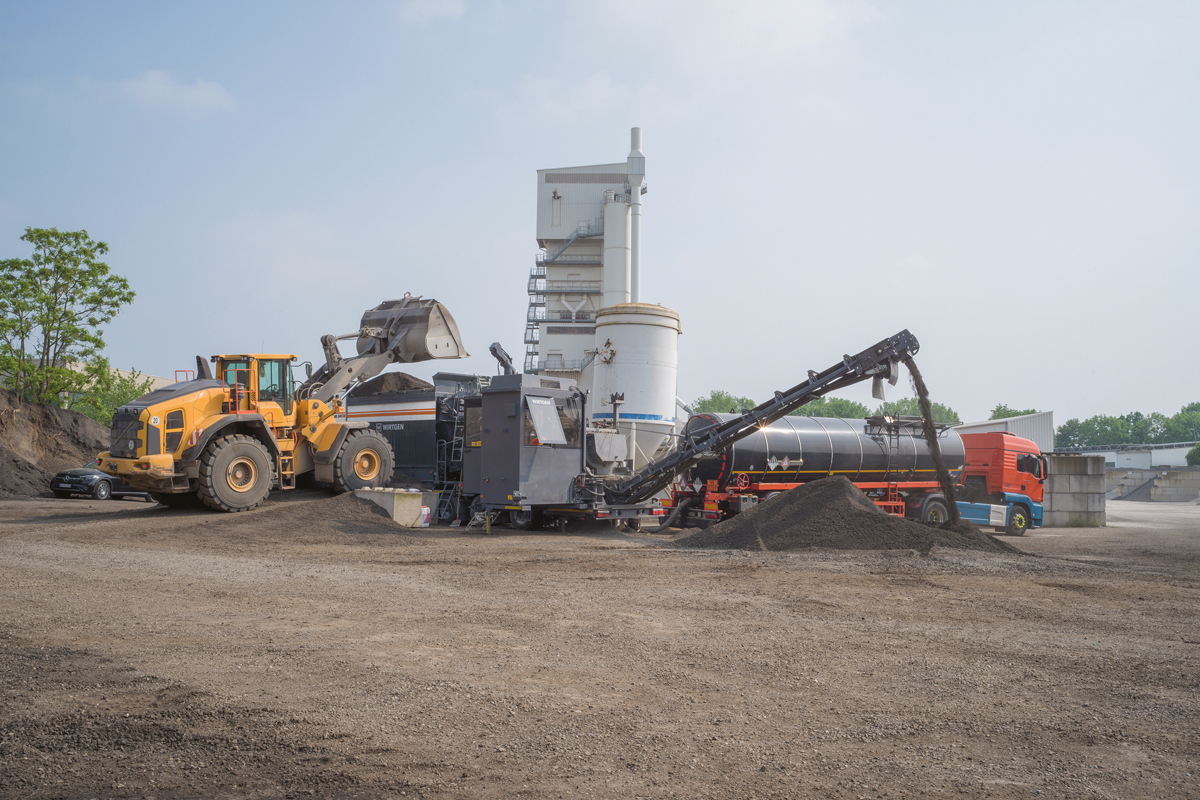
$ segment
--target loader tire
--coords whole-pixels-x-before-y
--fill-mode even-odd
[[[364,488],[385,487],[391,479],[394,467],[394,456],[388,441],[379,433],[365,428],[350,432],[334,460],[334,490],[338,493]]]
[[[258,440],[246,435],[234,434],[217,439],[208,445],[200,459],[198,496],[205,505],[213,509],[230,512],[248,511],[262,504],[268,496],[273,478],[273,468],[268,451]]]
[[[164,493],[150,492],[150,498],[159,504],[169,508],[195,508],[201,505],[199,498],[195,492],[177,493]]]

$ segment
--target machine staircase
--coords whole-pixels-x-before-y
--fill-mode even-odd
[[[454,424],[452,435],[449,441],[439,441],[436,488],[440,491],[435,517],[439,521],[449,520],[458,517],[458,504],[461,494],[461,475],[465,436],[465,415],[463,398],[453,397],[442,401],[451,405],[449,411],[453,414]]]
[[[539,356],[538,341],[539,322],[545,320],[545,315],[547,280],[547,267],[562,258],[575,260],[580,257],[563,255],[578,239],[602,236],[604,232],[603,217],[589,223],[577,226],[565,242],[552,253],[539,253],[536,258],[535,266],[531,270],[528,284],[529,304],[524,342],[528,345],[523,370],[527,374],[537,373]],[[577,263],[602,263],[592,256],[585,256]]]

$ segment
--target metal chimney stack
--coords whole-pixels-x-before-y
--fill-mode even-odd
[[[645,157],[641,149],[641,127],[632,127],[631,132],[631,150],[627,159],[627,178],[630,188],[631,219],[630,224],[630,302],[636,303],[640,302],[640,243],[641,189],[645,175]]]

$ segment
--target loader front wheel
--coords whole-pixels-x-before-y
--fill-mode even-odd
[[[334,490],[340,493],[362,488],[385,487],[393,475],[394,459],[390,445],[380,433],[365,429],[351,431],[334,461]]]
[[[231,512],[247,511],[261,505],[268,496],[273,476],[270,456],[266,449],[258,440],[246,435],[236,434],[219,438],[211,443],[201,456],[198,474],[198,496],[205,505],[213,509]]]

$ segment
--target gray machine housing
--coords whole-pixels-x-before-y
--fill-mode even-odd
[[[468,446],[468,457],[464,459],[464,485],[470,490],[477,488],[484,506],[528,509],[537,506],[572,506],[581,502],[575,493],[576,479],[585,469],[583,446],[585,432],[583,428],[585,397],[572,380],[525,374],[495,376],[483,391],[481,425],[476,447]],[[557,439],[552,435],[540,436],[529,428],[535,424],[533,410],[547,409],[552,402],[562,429],[564,441],[540,441]]]

